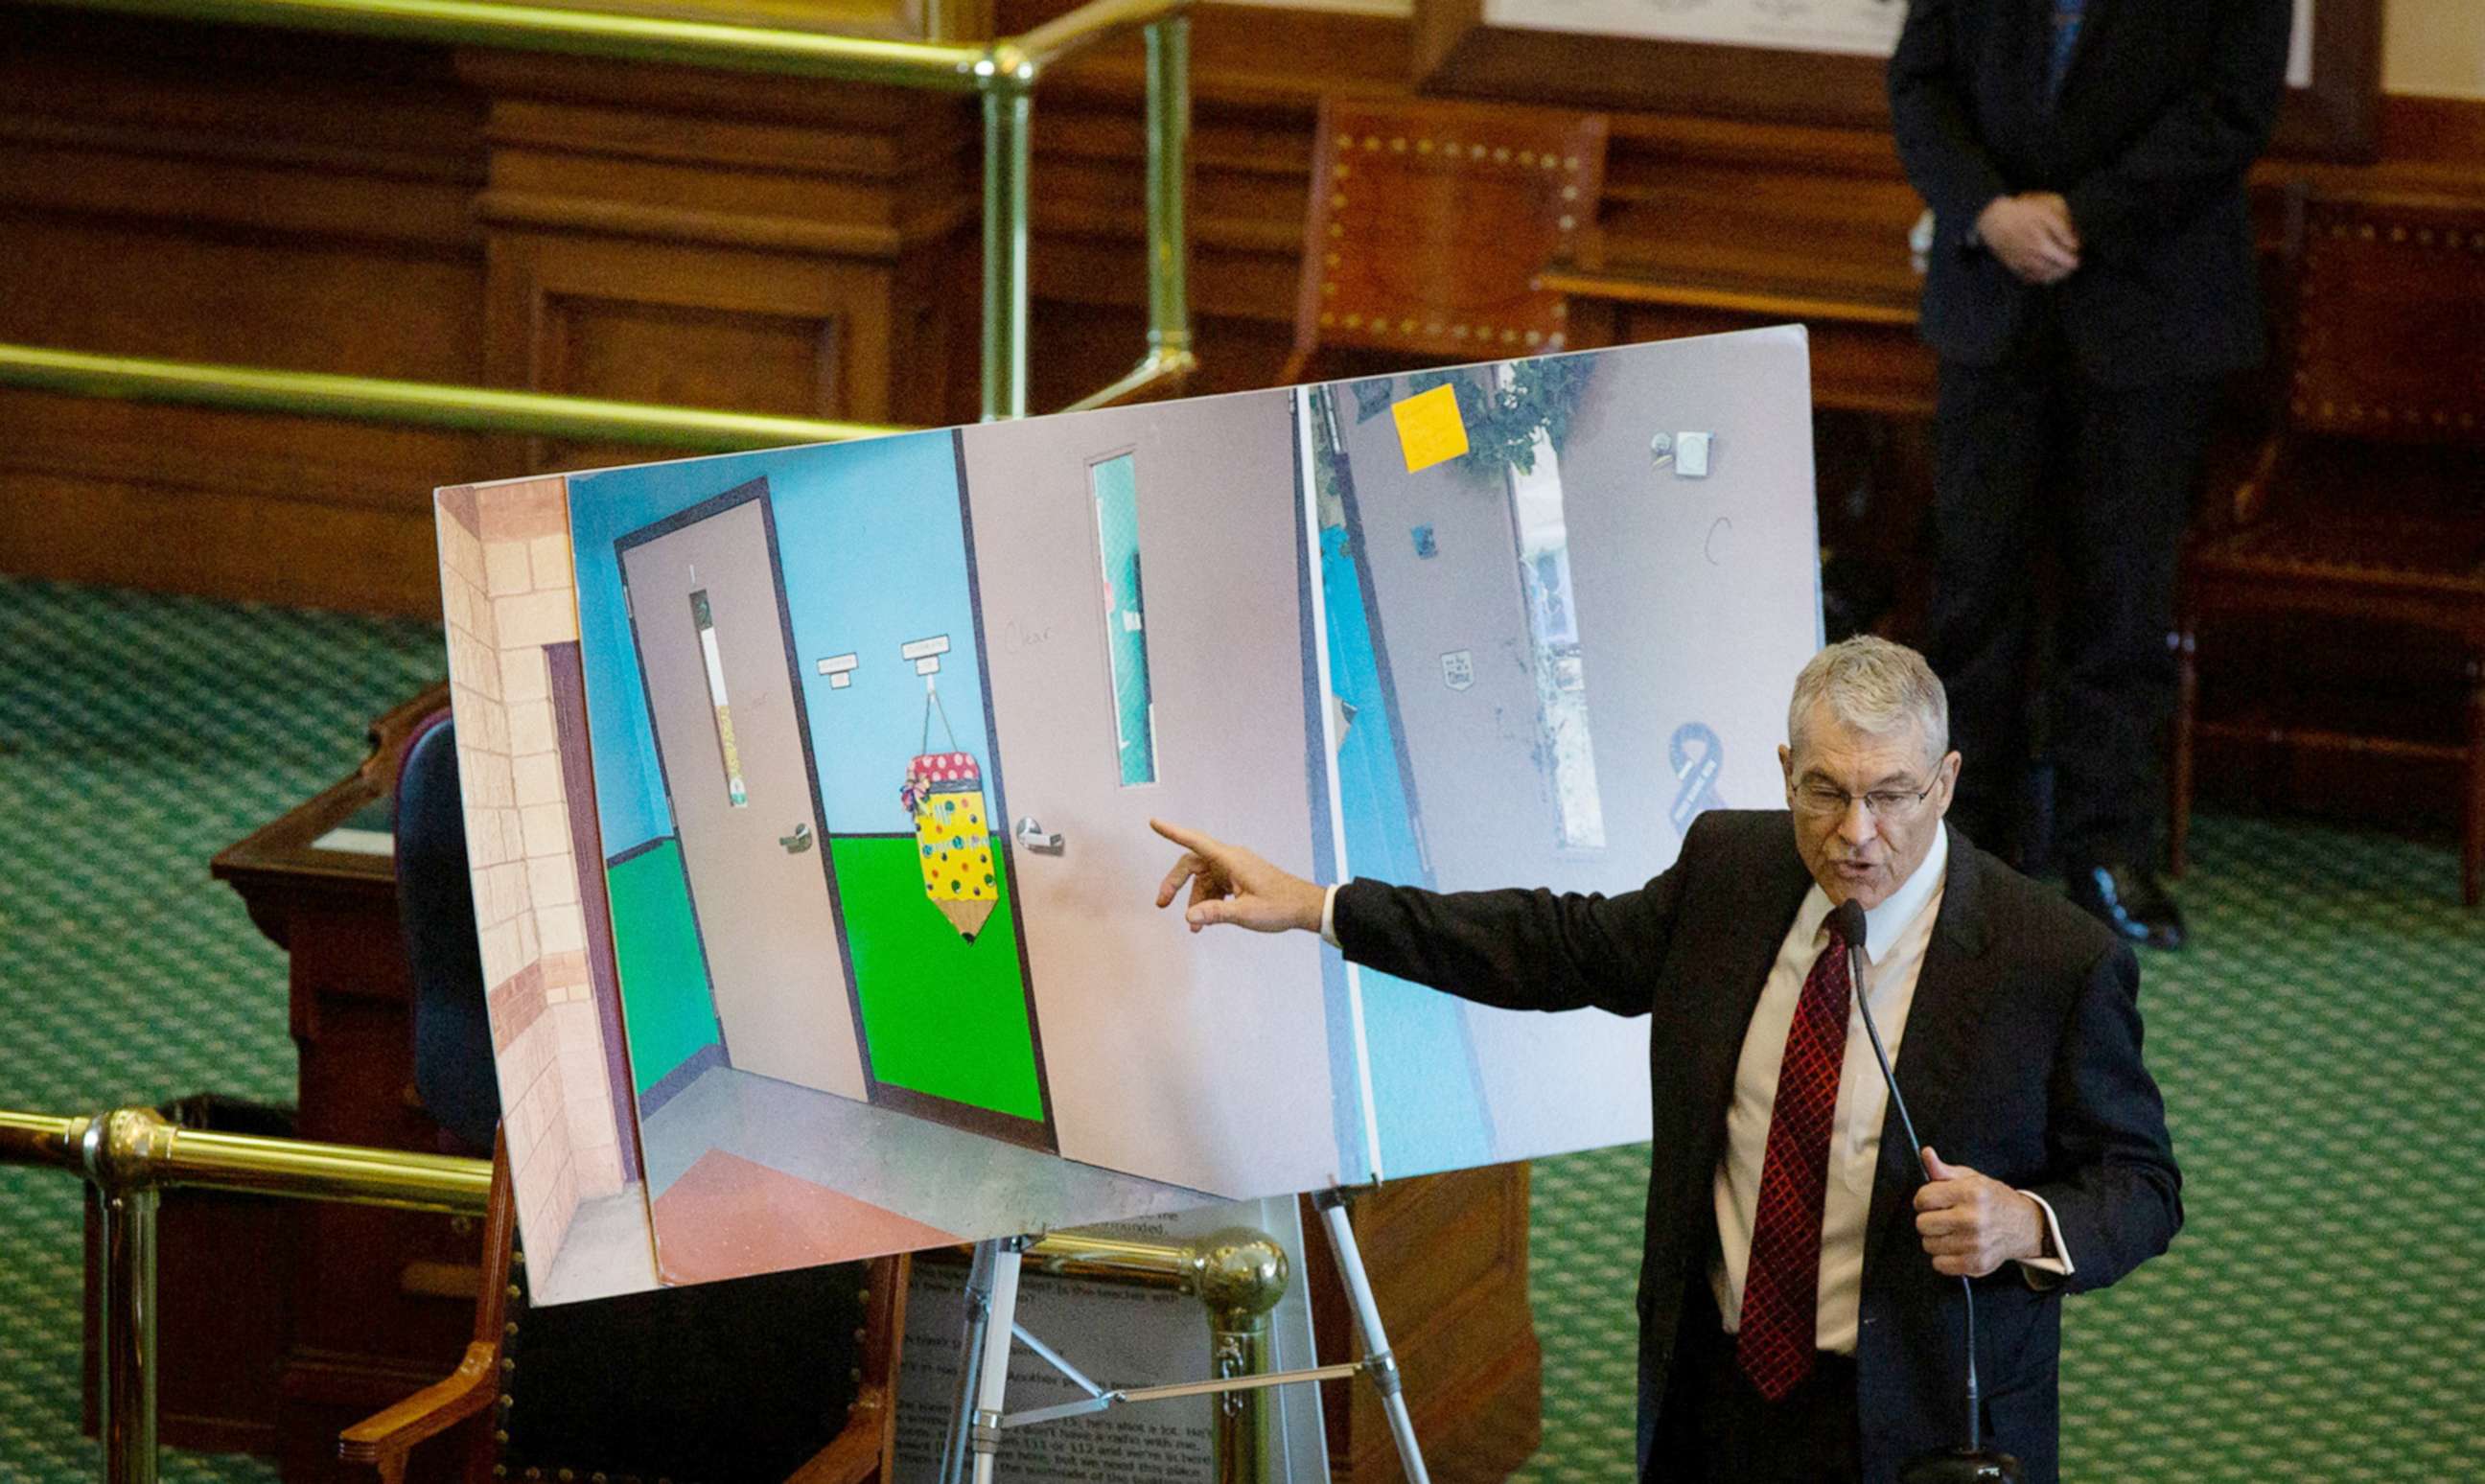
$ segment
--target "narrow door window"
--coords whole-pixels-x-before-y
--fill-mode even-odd
[[[706,589],[690,593],[690,603],[709,690],[728,801],[733,808],[747,807],[748,795],[735,737],[720,654]]]
[[[1091,464],[1090,471],[1102,566],[1107,652],[1113,698],[1119,782],[1125,786],[1156,782],[1151,686],[1148,665],[1138,536],[1134,455],[1125,453]]]

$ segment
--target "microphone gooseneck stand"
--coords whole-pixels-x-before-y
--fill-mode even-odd
[[[1963,1275],[1959,1278],[1964,1303],[1966,1441],[1963,1446],[1927,1453],[1909,1461],[1900,1471],[1900,1484],[2016,1484],[2021,1472],[2015,1457],[1981,1446],[1980,1388],[1976,1361],[1975,1312],[1972,1279]],[[1918,1137],[1871,1010],[1862,971],[1862,949],[1866,931],[1863,909],[1850,900],[1838,905],[1829,921],[1847,948],[1850,986],[1889,1095],[1915,1158],[1921,1163],[1924,1144]]]

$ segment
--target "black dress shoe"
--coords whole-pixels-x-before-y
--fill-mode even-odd
[[[2165,949],[2179,948],[2187,938],[2181,914],[2170,892],[2152,870],[2138,866],[2114,864],[2073,868],[2066,873],[2066,889],[2071,901],[2133,943]]]

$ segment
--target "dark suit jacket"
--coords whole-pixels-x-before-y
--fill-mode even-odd
[[[1922,334],[1942,358],[1979,367],[1998,363],[2017,347],[2041,296],[2050,294],[2082,372],[2108,385],[2217,374],[2257,363],[2264,344],[2245,173],[2265,146],[2281,97],[2292,10],[2289,0],[2090,0],[2059,99],[2047,101],[2054,0],[1914,0],[1889,68],[1889,90],[1898,148],[1909,178],[1937,214],[1923,298]],[[1970,239],[1979,212],[1997,196],[2036,189],[2063,194],[2082,241],[2082,267],[2057,287],[2030,287]]]
[[[2026,1464],[2031,1484],[2055,1479],[2060,1297],[2109,1283],[2166,1248],[2181,1222],[2179,1185],[2158,1090],[2143,1063],[2133,955],[2091,919],[1952,833],[1945,891],[1895,1067],[1920,1134],[1947,1159],[2041,1195],[2055,1208],[2076,1273],[2066,1285],[2037,1291],[2011,1263],[1977,1283],[1980,1369],[1992,1436]],[[1686,1282],[1699,1278],[1717,1240],[1710,1197],[1741,1041],[1774,958],[1811,883],[1784,811],[1715,811],[1695,820],[1676,866],[1639,890],[1608,897],[1519,890],[1444,894],[1356,880],[1337,893],[1333,930],[1352,960],[1495,1006],[1552,1011],[1591,1006],[1651,1018],[1652,1168],[1641,1287],[1641,1410],[1647,1423],[1661,1400]],[[1857,1356],[1864,1479],[1888,1482],[1915,1453],[1962,1442],[1959,1284],[1935,1274],[1912,1228],[1917,1164],[1894,1117],[1887,1124],[1868,1220]]]

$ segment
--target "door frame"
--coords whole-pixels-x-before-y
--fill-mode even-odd
[[[584,924],[589,983],[597,1022],[602,1033],[607,1087],[616,1123],[616,1146],[624,1184],[640,1183],[643,1167],[640,1115],[626,1025],[622,1009],[609,899],[605,879],[585,696],[582,646],[576,640],[544,646],[567,821]]]
[[[627,552],[749,503],[757,503],[779,625],[778,641],[785,660],[805,779],[817,827],[817,856],[827,890],[866,1103],[880,1107],[884,1091],[874,1072],[851,950],[846,939],[842,903],[829,842],[828,815],[820,789],[809,714],[793,642],[774,507],[764,474],[614,538],[615,559],[649,731],[665,794],[670,833],[680,850],[680,824],[645,664],[642,642],[626,560]],[[684,880],[702,965],[707,971],[712,1014],[716,1016],[727,1066],[732,1064],[731,1051],[715,1000],[714,977],[696,902],[697,892],[686,850],[681,850]]]
[[[754,500],[759,507],[806,775],[817,825],[818,844],[868,1104],[1057,1156],[1058,1136],[1024,935],[1024,901],[1019,892],[1002,780],[998,720],[993,712],[983,617],[979,602],[964,461],[953,435],[966,575],[989,751],[983,769],[991,793],[996,850],[1010,895],[1013,947],[1042,1116],[1030,1120],[884,1081],[876,1075],[850,934],[833,864],[833,831],[820,784],[810,707],[792,627],[773,500],[764,475],[614,538],[615,555],[649,728],[674,839],[680,841],[669,773],[653,719],[655,712],[624,556],[628,551]],[[696,940],[704,966],[707,954],[686,851],[681,855]],[[712,967],[709,991],[728,1066],[732,1057],[716,1005]]]
[[[960,542],[988,753],[981,765],[990,793],[989,808],[997,869],[1008,893],[1013,950],[1019,965],[1019,980],[1041,1116],[1033,1121],[894,1085],[887,1089],[886,1106],[1059,1157],[1058,1131],[1026,939],[1025,899],[1017,875],[1016,841],[1006,802],[999,718],[995,707],[985,622],[975,551],[973,518],[962,428],[951,428],[949,438],[960,521]],[[839,921],[841,943],[846,926]]]

